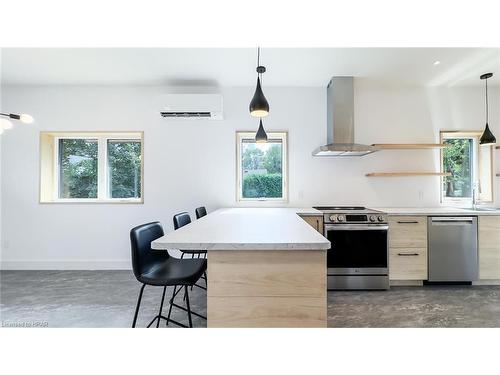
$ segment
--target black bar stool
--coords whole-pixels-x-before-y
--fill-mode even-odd
[[[189,214],[187,212],[184,212],[174,215],[173,219],[174,229],[176,230],[186,225],[191,223],[191,219]],[[191,258],[194,258],[196,254],[199,259],[200,257],[201,256],[206,257],[207,250],[179,250],[183,253],[181,255],[181,259],[183,258],[185,254],[191,254]]]
[[[195,209],[196,218],[199,219],[202,217],[206,216],[207,214],[206,208],[203,206],[202,206]]]
[[[164,235],[163,228],[159,222],[151,222],[133,228],[130,232],[133,271],[137,280],[143,284],[140,291],[132,325],[133,329],[135,327],[143,293],[146,285],[157,286],[163,286],[163,292],[159,312],[148,325],[148,329],[156,320],[158,328],[161,319],[171,322],[179,326],[186,327],[186,325],[170,319],[172,306],[182,309],[188,313],[189,327],[192,327],[192,320],[191,313],[206,320],[206,317],[191,311],[188,291],[188,287],[194,285],[206,271],[207,264],[205,259],[181,259],[170,257],[168,251],[151,250],[151,242]],[[179,285],[180,289],[184,289],[184,293],[186,302],[186,308],[173,303],[173,297],[170,301],[169,317],[162,316],[162,310],[167,286],[174,286],[174,292]]]
[[[176,230],[186,225],[191,223],[191,218],[187,212],[177,213],[173,218],[174,230]],[[206,250],[181,250],[181,258],[182,260],[187,253],[187,255],[191,254],[191,259],[195,258],[195,254],[198,258],[202,257],[205,261],[207,252]],[[170,317],[172,308],[172,305],[176,306],[173,302],[175,298],[182,288],[177,289],[175,286],[170,302],[171,303],[168,314],[167,319],[171,318]],[[205,282],[205,287],[195,284],[191,285],[191,291],[193,288],[193,286],[206,290],[208,285],[207,281],[206,270],[201,277]],[[168,319],[166,324],[168,325]]]

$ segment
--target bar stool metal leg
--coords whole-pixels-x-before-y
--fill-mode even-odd
[[[133,321],[132,328],[135,328],[138,314],[143,293],[146,284],[143,284],[140,290],[135,312]]]
[[[188,315],[189,323],[189,327],[191,328],[193,327],[192,322],[192,318],[191,314],[189,298],[188,291],[188,287],[186,284],[185,288],[186,302]]]
[[[162,309],[164,301],[166,290],[166,285],[163,289],[163,292],[160,306],[156,328],[159,328],[159,326],[162,314]]]
[[[182,290],[182,287],[180,287],[177,290],[178,286],[176,285],[175,284],[172,296],[169,302],[170,302],[169,311],[168,313],[166,325],[168,326],[168,324],[170,320],[172,309],[172,308],[174,304],[174,299],[177,294]]]

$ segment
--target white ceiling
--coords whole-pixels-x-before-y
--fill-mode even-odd
[[[240,48],[132,48],[121,49],[105,48],[79,49],[30,48],[26,49],[1,49],[1,84],[19,85],[72,84],[97,84],[101,85],[118,84],[213,86],[253,86],[256,78],[256,49]],[[479,75],[488,71],[496,73],[491,81],[492,85],[500,85],[500,49],[486,48],[263,48],[261,52],[261,64],[267,68],[263,81],[266,86],[325,86],[333,75],[346,75],[382,81],[390,84],[451,86],[480,84]],[[437,59],[441,62],[438,66],[433,64]]]

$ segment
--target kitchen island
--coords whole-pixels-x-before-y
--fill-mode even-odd
[[[152,248],[158,250],[191,250],[206,249],[208,254],[207,327],[326,327],[327,321],[326,251],[330,248],[330,242],[299,216],[322,215],[319,211],[308,208],[229,208],[218,210],[186,226],[165,235],[152,243]]]

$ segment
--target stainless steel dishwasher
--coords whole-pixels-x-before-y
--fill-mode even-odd
[[[467,217],[456,216],[452,217],[428,217],[428,278],[429,282],[470,282],[478,279],[478,272],[477,217]]]

